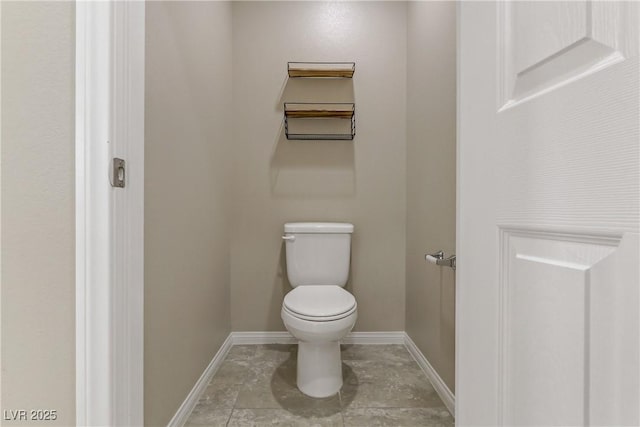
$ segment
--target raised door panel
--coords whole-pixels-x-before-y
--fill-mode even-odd
[[[584,0],[574,2],[544,2],[540,3],[522,2],[517,2],[511,5],[512,34],[515,50],[513,51],[514,71],[520,73],[548,59],[571,46],[587,36],[587,15],[588,3]]]
[[[637,54],[638,48],[637,38],[638,32],[633,19],[638,13],[638,6],[632,2],[573,1],[555,2],[502,2],[498,5],[500,78],[498,104],[499,109],[506,109],[523,101],[619,62],[632,55]]]
[[[589,370],[588,398],[589,406],[586,414],[589,425],[596,426],[612,425],[621,426],[640,426],[640,345],[638,339],[640,335],[640,314],[638,310],[638,304],[640,300],[640,242],[639,235],[635,233],[627,233],[611,255],[595,265],[590,270],[590,297],[589,316],[590,332],[588,344]]]
[[[638,354],[638,343],[626,338],[619,331],[638,334],[637,319],[628,302],[637,299],[638,267],[629,262],[633,255],[638,256],[637,245],[631,244],[632,234],[623,245],[617,237],[508,229],[503,232],[501,301],[501,386],[502,424],[511,426],[536,425],[598,425],[597,420],[619,420],[622,425],[638,419],[633,404],[639,393],[632,391],[633,380],[625,387],[624,375],[638,375],[638,372],[621,372],[619,366],[631,366],[615,359],[632,357]],[[611,400],[605,393],[612,393],[619,398]]]

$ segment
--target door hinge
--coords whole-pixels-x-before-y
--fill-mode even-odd
[[[125,187],[125,160],[118,158],[112,158],[111,179],[111,183],[112,187],[123,188]]]

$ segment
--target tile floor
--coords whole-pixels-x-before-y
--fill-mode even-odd
[[[253,345],[249,346],[234,346],[211,381],[187,421],[186,426],[261,426],[265,425],[286,426],[440,426],[447,427],[455,425],[453,419],[424,374],[403,345],[344,345],[342,349],[344,384],[342,389],[337,395],[322,399],[309,398],[298,390],[295,384],[297,345]]]

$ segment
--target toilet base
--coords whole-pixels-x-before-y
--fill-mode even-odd
[[[299,341],[298,345],[297,368],[297,385],[300,391],[311,397],[320,398],[332,396],[338,392],[341,388],[343,383],[341,363],[340,343],[338,341],[328,342],[307,342]]]

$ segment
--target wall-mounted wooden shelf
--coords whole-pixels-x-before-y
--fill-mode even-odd
[[[288,140],[353,140],[355,135],[355,103],[284,103],[284,111],[285,133]]]
[[[355,71],[355,62],[336,62],[332,63],[326,62],[288,62],[288,76],[294,78],[302,77],[309,78],[352,78]]]

